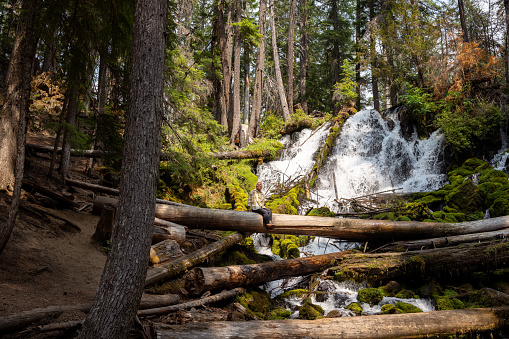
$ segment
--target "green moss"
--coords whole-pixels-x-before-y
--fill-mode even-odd
[[[356,315],[358,316],[362,315],[363,311],[361,304],[357,302],[355,302],[350,304],[345,308],[351,311]]]
[[[361,302],[367,303],[371,306],[378,304],[383,298],[383,293],[381,289],[377,288],[367,288],[359,290],[357,299]]]
[[[396,221],[411,221],[411,219],[407,216],[400,216],[396,218]]]
[[[299,318],[301,319],[305,319],[312,320],[317,319],[323,317],[324,313],[324,311],[322,307],[318,305],[312,304],[310,299],[306,297],[303,304],[299,310]]]
[[[285,239],[281,241],[280,245],[281,249],[279,255],[283,258],[289,259],[292,258],[299,258],[300,256],[300,252],[297,245],[291,240],[289,239]]]
[[[493,169],[489,169],[484,171],[479,179],[479,184],[490,182],[495,182],[503,184],[507,184],[508,182],[508,175],[502,171]]]
[[[397,302],[396,305],[396,307],[403,311],[405,313],[416,313],[423,312],[421,309],[413,305],[407,303],[401,302]]]
[[[482,202],[479,190],[473,183],[471,179],[467,179],[450,193],[446,196],[445,200],[448,206],[449,206],[465,213],[473,213],[482,209]]]
[[[435,299],[435,301],[437,306],[437,310],[450,310],[454,309],[454,306],[450,298],[446,297],[439,297]]]
[[[335,217],[336,215],[334,212],[330,211],[331,210],[327,207],[320,207],[322,208],[313,209],[306,215],[311,216],[331,217]]]
[[[493,217],[498,217],[502,216],[509,215],[509,194],[507,194],[502,197],[497,198],[490,207],[490,215]]]
[[[387,304],[382,306],[381,311],[384,314],[399,314],[404,313],[401,309],[397,308],[396,305],[391,304]]]
[[[291,290],[283,293],[277,296],[277,298],[289,298],[293,297],[300,298],[304,296],[305,295],[309,294],[309,291],[305,289],[294,289],[296,290]]]
[[[278,307],[276,308],[270,312],[268,319],[269,320],[282,319],[286,319],[291,316],[291,311],[288,310],[282,307]]]
[[[413,291],[405,289],[403,289],[396,294],[395,297],[405,299],[413,299],[411,298],[417,299],[420,297],[413,292]]]

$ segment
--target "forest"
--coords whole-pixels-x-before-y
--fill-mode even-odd
[[[496,164],[493,159],[507,159],[509,115],[509,1],[475,0],[134,0],[2,0],[0,4],[0,260],[26,241],[20,235],[46,218],[83,232],[86,226],[71,220],[64,210],[92,218],[94,251],[104,253],[104,270],[93,291],[95,297],[84,304],[53,304],[19,313],[0,308],[0,331],[13,337],[145,338],[254,337],[295,337],[408,338],[435,336],[505,338],[509,327],[509,250],[506,241],[509,224],[509,162]],[[390,179],[391,192],[357,191],[355,196],[339,199],[340,172],[329,181],[322,178],[341,147],[339,139],[356,115],[380,112],[380,124],[414,146],[440,135],[440,185],[429,189],[397,193],[396,175],[411,173],[408,160],[392,157],[400,166]],[[297,141],[301,146],[316,137],[320,145],[310,153],[311,168],[292,176],[289,168],[305,165],[292,162],[276,183],[265,183],[266,206],[274,213],[275,230],[266,228],[259,215],[248,212],[248,195],[261,179],[262,166],[288,157]],[[357,283],[356,300],[326,314],[320,305],[332,291],[325,288],[329,281]],[[321,236],[359,243],[338,251],[309,256],[303,248]],[[295,287],[274,297],[260,287],[290,277],[305,277]],[[70,310],[83,312],[83,320],[59,322],[53,319]],[[272,257],[258,252],[259,234],[268,239]],[[319,186],[328,188],[337,210],[325,205]],[[409,300],[430,299],[430,310],[413,306]],[[11,261],[6,258],[0,269],[7,276]],[[194,308],[203,308],[214,316],[199,315]],[[365,124],[358,133],[358,139],[370,127]],[[368,313],[378,304],[380,313]],[[0,285],[7,287],[9,276]]]

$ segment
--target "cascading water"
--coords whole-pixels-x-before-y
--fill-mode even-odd
[[[387,190],[398,190],[405,192],[431,191],[442,187],[447,181],[447,176],[442,173],[443,169],[440,156],[442,137],[437,131],[425,140],[420,140],[415,132],[409,139],[402,138],[400,124],[395,114],[391,114],[385,121],[377,111],[364,109],[349,118],[342,128],[340,136],[336,141],[330,155],[321,169],[316,182],[317,189],[310,195],[317,198],[312,207],[326,206],[337,213],[339,208],[335,200],[337,187],[338,197],[348,199]],[[258,176],[267,190],[281,186],[283,182],[293,181],[309,173],[314,164],[314,155],[323,145],[327,137],[330,125],[326,124],[316,131],[304,130],[291,138],[287,136],[281,140],[287,149],[279,160],[265,163],[258,167]],[[345,315],[352,315],[344,307],[357,299],[357,291],[364,286],[351,283],[336,283],[328,280],[321,282],[319,288],[327,294],[321,297],[313,296],[311,301],[323,307],[326,312],[333,309],[339,310]],[[358,244],[317,237],[309,244],[301,249],[301,256],[336,252],[357,246]],[[402,301],[413,304],[426,312],[434,309],[428,300],[412,299],[384,298],[381,303],[372,307],[363,304],[364,314],[378,314],[384,304]],[[265,284],[264,288],[274,296],[295,287],[302,281],[301,277],[285,281],[281,280]],[[270,254],[270,238],[263,235],[253,235],[254,244],[261,253]],[[299,299],[287,299],[287,307],[294,311],[300,304]],[[302,206],[301,211],[307,210],[310,206]]]

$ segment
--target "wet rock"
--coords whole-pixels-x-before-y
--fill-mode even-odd
[[[352,315],[350,311],[344,310],[332,310],[324,317],[328,318],[332,318],[347,317]]]
[[[301,319],[305,319],[312,320],[323,317],[324,313],[324,311],[322,307],[318,305],[312,304],[310,298],[305,298],[304,303],[299,310],[299,318]]]
[[[400,290],[401,292],[401,285],[395,281],[391,281],[381,288],[385,295],[388,296],[395,296]]]
[[[354,314],[358,316],[362,315],[363,311],[361,304],[357,302],[355,302],[350,304],[345,308],[347,309],[354,313]]]
[[[378,304],[383,298],[383,293],[381,289],[375,288],[367,288],[359,290],[358,294],[358,298],[359,302],[362,302],[367,303],[371,306]]]

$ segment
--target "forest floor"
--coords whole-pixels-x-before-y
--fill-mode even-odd
[[[90,214],[93,195],[88,191],[77,189],[73,194],[75,199],[80,205],[91,204],[87,208],[80,212],[50,208],[49,199],[23,191],[21,205],[16,225],[5,249],[0,257],[0,289],[2,296],[0,303],[0,317],[29,310],[51,306],[73,305],[83,303],[92,303],[100,280],[106,258],[106,250],[90,241],[99,218]],[[57,180],[46,177],[50,162],[50,155],[27,155],[25,178],[58,193],[62,192],[62,187]],[[83,174],[87,159],[73,158],[70,176],[75,180],[92,181]],[[0,196],[0,222],[7,222],[10,196],[3,192]],[[34,210],[30,210],[31,206],[50,211],[78,225],[82,231],[78,231],[67,223]],[[85,315],[78,311],[63,313],[57,321],[79,320]],[[51,138],[40,135],[29,137],[28,142],[43,145],[51,145]]]

